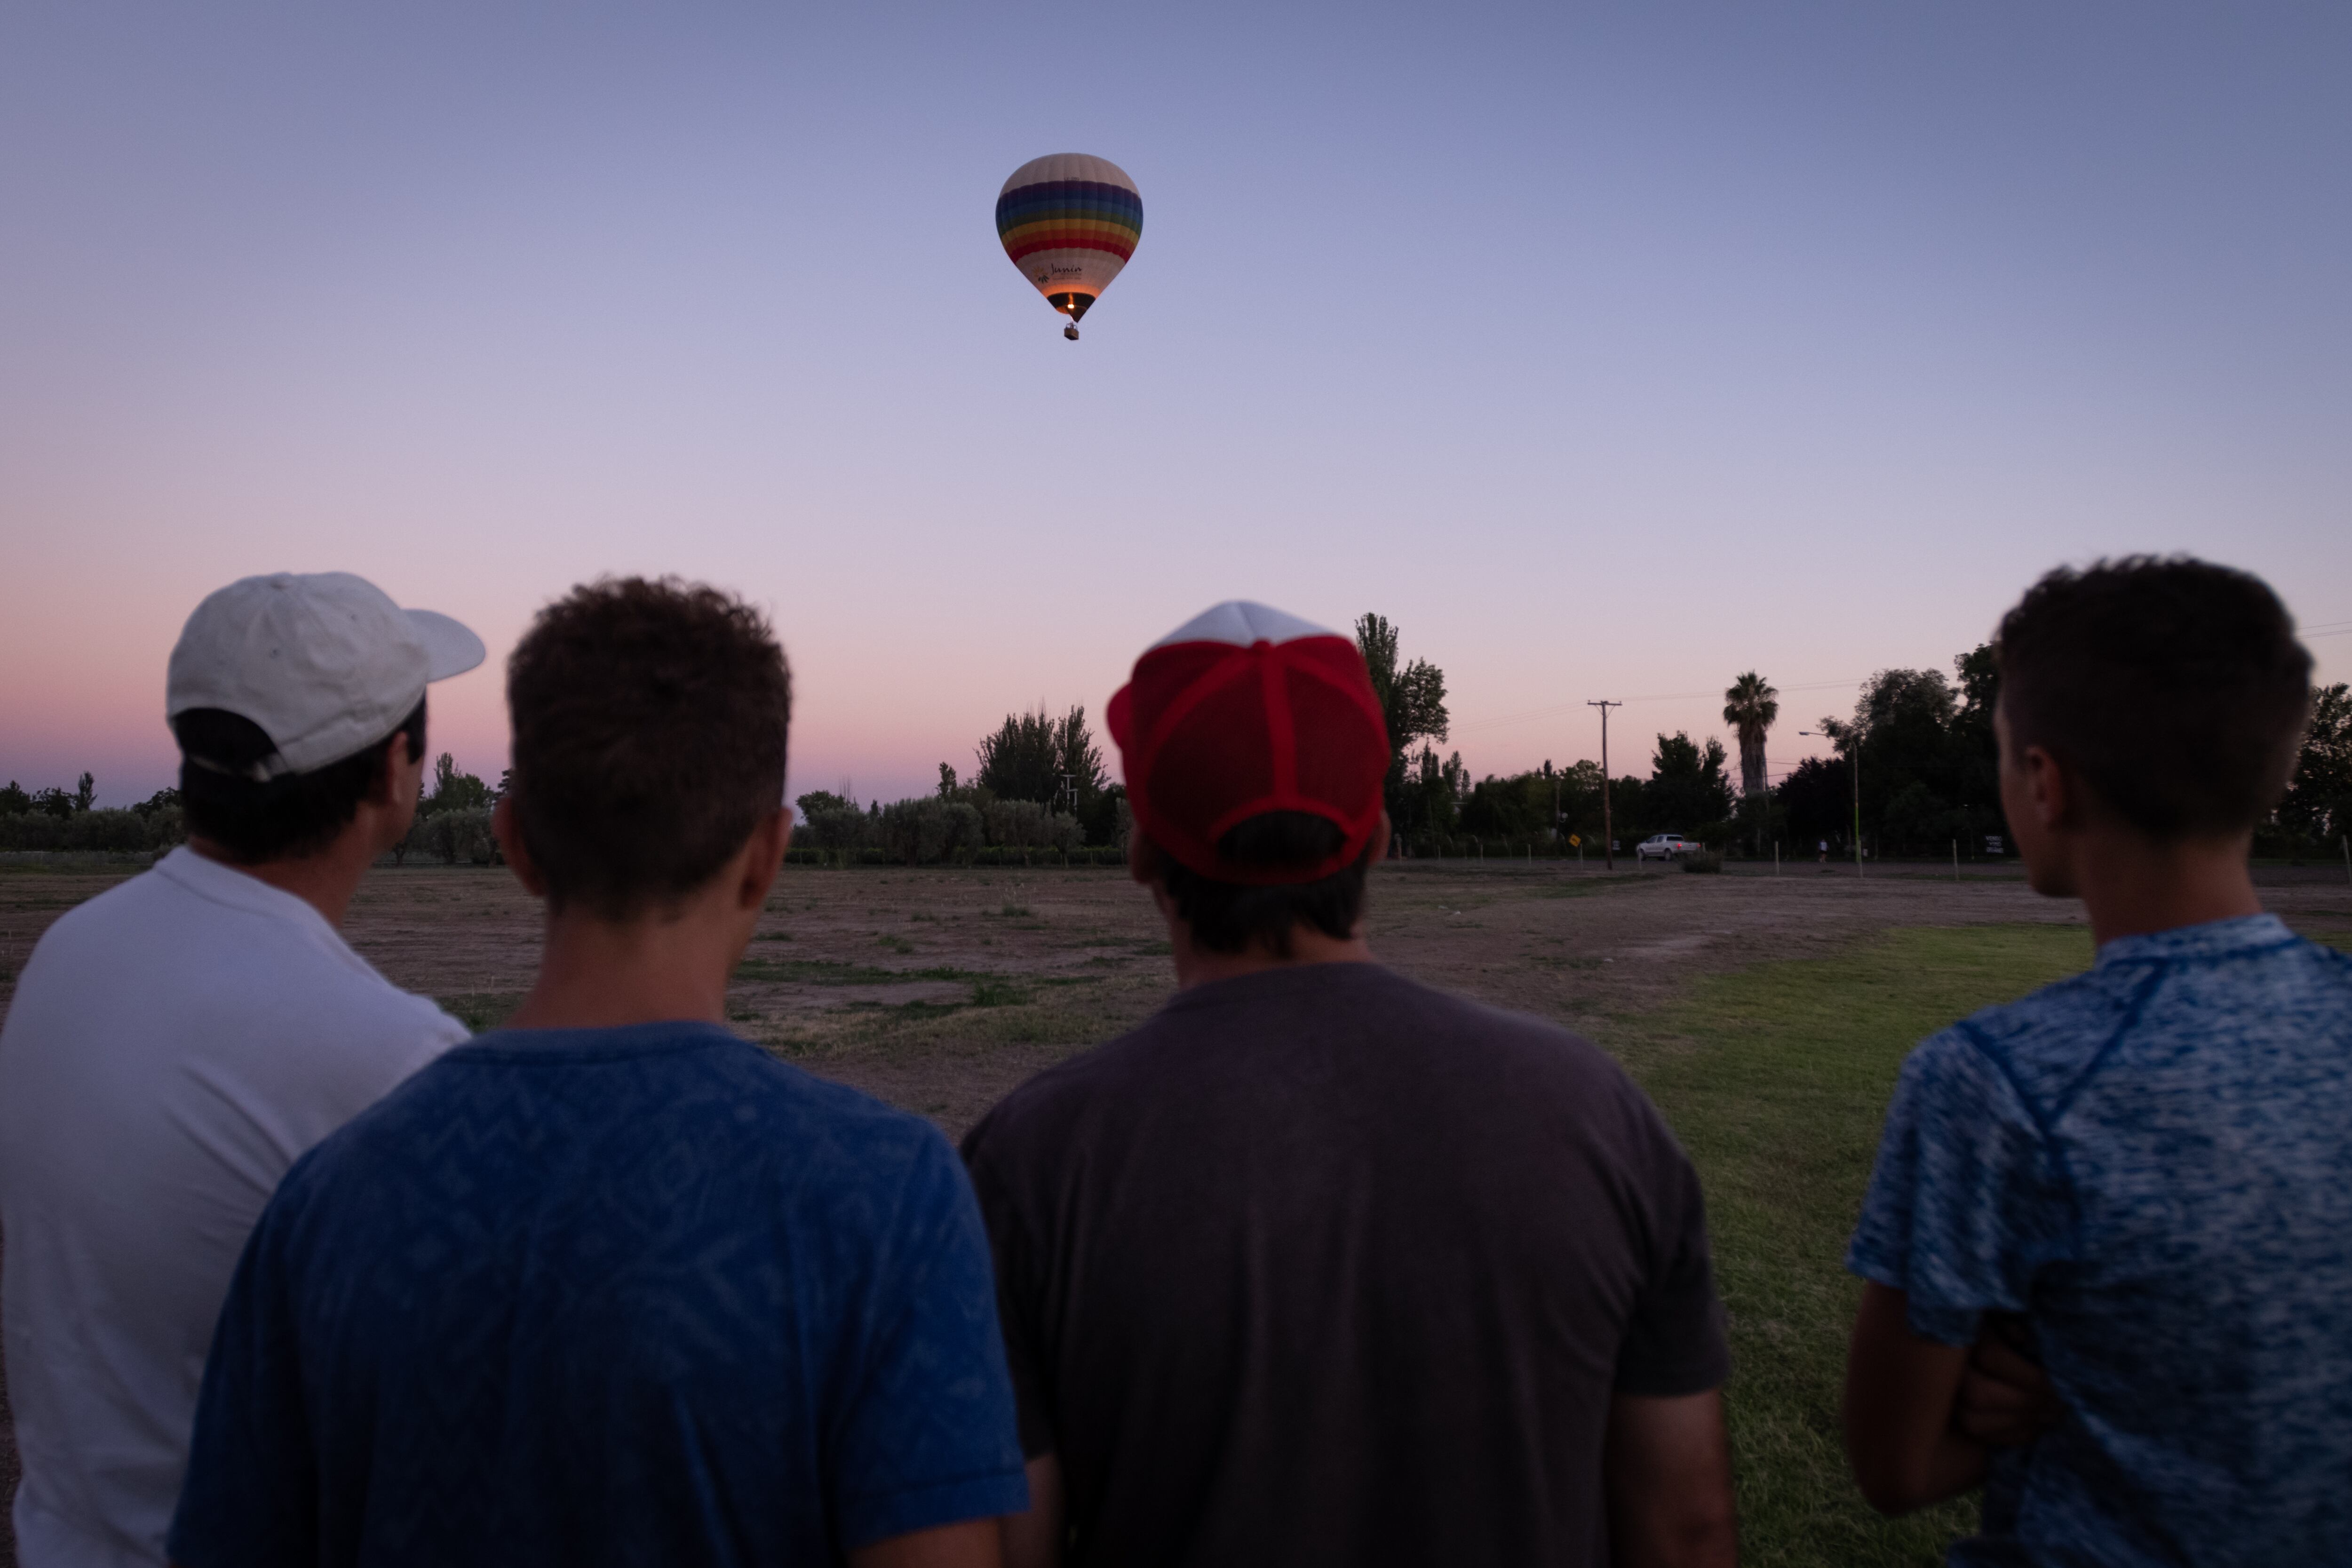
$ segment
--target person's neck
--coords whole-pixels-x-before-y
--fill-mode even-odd
[[[1216,952],[1201,947],[1192,941],[1190,930],[1181,921],[1171,918],[1168,922],[1179,990],[1216,981],[1271,970],[1327,963],[1377,962],[1360,933],[1340,940],[1307,927],[1294,926],[1286,955],[1260,942],[1239,952]]]
[[[192,834],[187,846],[195,854],[290,894],[311,905],[332,927],[341,928],[351,901],[377,853],[371,836],[356,822],[323,849],[300,858],[256,862],[241,862],[216,841]]]
[[[727,921],[713,921],[710,911],[692,906],[615,921],[604,920],[575,908],[548,914],[541,970],[532,990],[508,1023],[516,1028],[592,1028],[669,1021],[724,1022],[726,984],[744,944]]]
[[[2084,902],[2095,943],[2102,945],[2117,939],[2262,913],[2263,907],[2251,879],[2248,862],[2250,837],[2157,844],[2119,830],[2089,833],[2074,847],[2072,869],[2074,890]]]

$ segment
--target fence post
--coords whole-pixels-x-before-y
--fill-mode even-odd
[[[2347,878],[2347,883],[2352,883],[2352,834],[2348,834],[2343,838]]]
[[[1957,840],[1953,839],[1951,843],[1951,847],[1954,876],[1956,883],[1959,880],[1959,872],[1957,850]]]

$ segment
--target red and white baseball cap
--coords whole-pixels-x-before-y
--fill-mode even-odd
[[[1381,709],[1353,640],[1263,605],[1232,600],[1205,612],[1146,650],[1107,710],[1108,727],[1121,751],[1129,806],[1140,829],[1181,864],[1203,876],[1249,886],[1317,881],[1353,863],[1379,829],[1390,751]],[[1245,819],[1277,810],[1310,814],[1332,821],[1344,834],[1342,845],[1322,863],[1299,868],[1230,862],[1218,850],[1222,837]]]

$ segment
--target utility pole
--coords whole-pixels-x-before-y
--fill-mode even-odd
[[[1859,790],[1859,761],[1866,731],[1857,726],[1853,733],[1853,743],[1850,761],[1853,789],[1853,814],[1855,855],[1858,879],[1864,874]]]
[[[1766,837],[1769,830],[1770,803],[1770,790],[1769,763],[1759,757],[1759,775],[1760,787],[1757,794],[1758,815],[1756,837],[1756,852],[1759,861],[1764,852]]]
[[[1601,710],[1601,725],[1602,799],[1604,815],[1603,834],[1606,868],[1612,871],[1614,846],[1610,795],[1610,779],[1607,743],[1607,714],[1611,707],[1623,706],[1622,702],[1602,701],[1588,701],[1587,705]]]
[[[1867,731],[1858,722],[1845,732],[1852,742],[1848,757],[1853,785],[1853,847],[1858,878],[1864,875],[1861,832],[1859,784],[1859,759]],[[1825,733],[1822,731],[1799,731],[1799,735],[1811,736]]]

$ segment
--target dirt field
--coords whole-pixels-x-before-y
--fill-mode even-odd
[[[1008,1089],[1039,1068],[1142,1018],[1171,988],[1164,931],[1145,894],[1116,870],[837,870],[793,867],[785,870],[730,998],[736,1028],[789,1059],[929,1116],[955,1136]],[[1381,958],[1422,980],[1559,1021],[1627,1054],[1633,1023],[1693,977],[1756,963],[1828,954],[1863,935],[1895,927],[2080,921],[2077,907],[2036,898],[2016,875],[1951,879],[1922,868],[1853,877],[1851,868],[1790,868],[1784,875],[1696,876],[1673,870],[1450,861],[1391,864],[1377,871],[1370,916],[1371,941]],[[394,983],[431,995],[478,1029],[494,1026],[517,1002],[531,978],[539,943],[538,908],[501,869],[411,868],[377,870],[356,897],[346,934]],[[123,872],[0,871],[0,1008],[38,936],[59,913],[120,880]],[[2322,933],[2352,923],[2352,889],[2312,872],[2264,889],[2273,909]]]
[[[932,1118],[953,1136],[1028,1074],[1148,1015],[1172,986],[1164,932],[1146,895],[1114,870],[903,871],[787,868],[730,996],[734,1027],[789,1059]],[[1871,877],[1792,866],[1782,875],[1689,875],[1669,869],[1428,861],[1384,867],[1376,875],[1370,930],[1379,955],[1421,980],[1564,1023],[1594,1037],[1637,1069],[1672,1043],[1644,1020],[1698,977],[1765,962],[1832,955],[1860,938],[1895,927],[2079,921],[2077,908],[2036,898],[2018,878],[1874,868]],[[530,981],[539,942],[537,908],[500,869],[407,868],[377,871],[359,894],[346,931],[356,948],[396,984],[432,995],[478,1029],[503,1018]],[[0,874],[0,1007],[41,931],[61,912],[118,881],[124,873],[11,869]],[[2263,876],[2269,904],[2300,929],[2341,940],[2352,928],[2352,889],[2315,874]],[[0,1464],[13,1488],[15,1450],[0,1423]]]
[[[845,871],[792,868],[782,880],[730,999],[735,1027],[789,1059],[929,1116],[955,1136],[1022,1079],[1076,1048],[1127,1028],[1156,1006],[1172,985],[1164,931],[1146,895],[1117,871]],[[1474,865],[1454,861],[1386,868],[1379,874],[1371,921],[1375,951],[1415,977],[1563,1022],[1609,1043],[1612,1020],[1635,1018],[1695,974],[1768,959],[1818,955],[1885,926],[2074,919],[2073,910],[2034,898],[2020,881],[1823,876],[1812,868],[1775,879]],[[478,1028],[501,1018],[529,983],[538,944],[534,908],[508,879],[488,871],[411,870],[380,875],[361,895],[349,925],[353,943],[398,984],[433,995]]]

